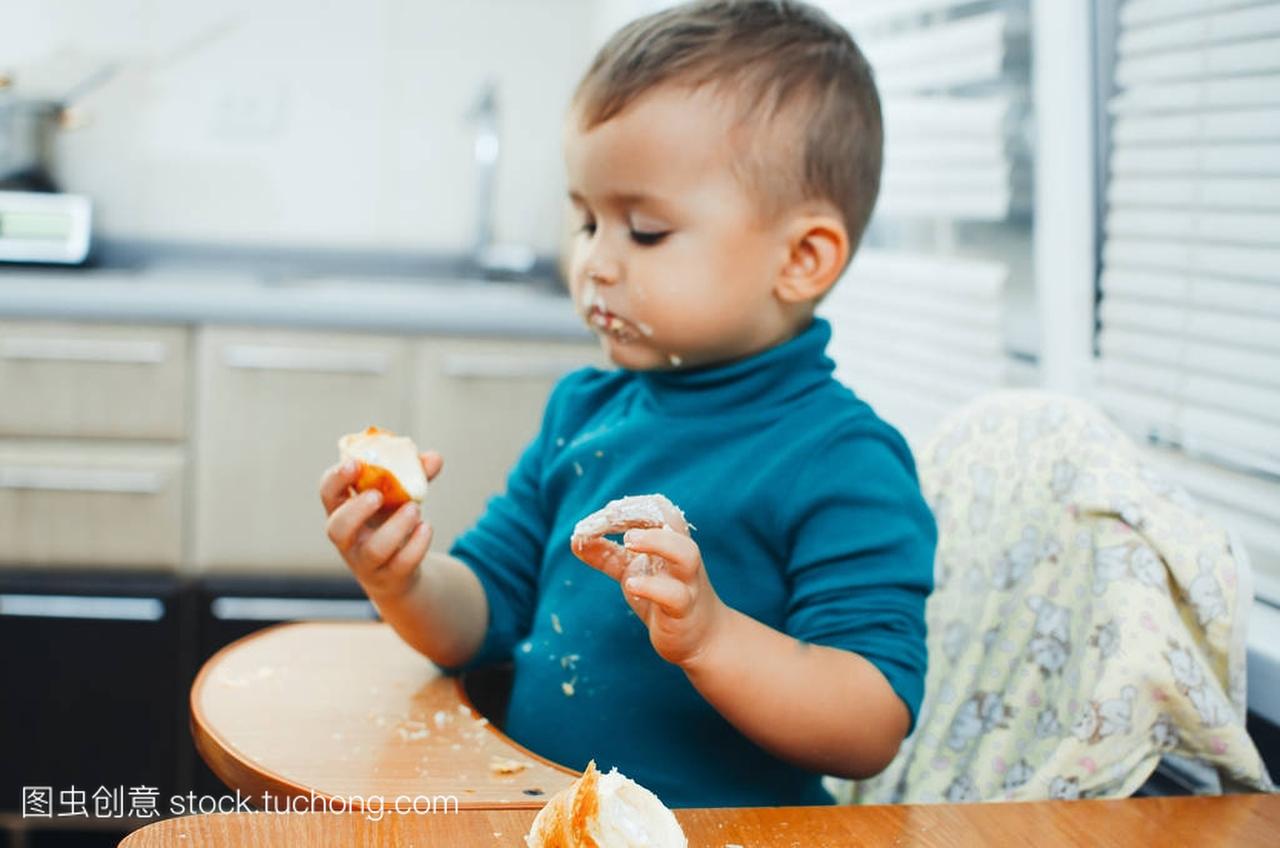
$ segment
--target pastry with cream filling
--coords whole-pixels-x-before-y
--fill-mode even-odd
[[[355,460],[361,465],[354,487],[358,493],[375,488],[383,494],[383,510],[393,510],[411,500],[421,503],[426,496],[428,484],[417,447],[411,439],[372,426],[361,432],[343,435],[338,442],[341,461]]]
[[[650,791],[624,776],[615,768],[606,774],[600,774],[592,760],[579,779],[551,798],[535,819],[525,840],[528,848],[687,848],[687,840],[673,813]]]

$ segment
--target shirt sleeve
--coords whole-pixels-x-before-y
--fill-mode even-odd
[[[853,651],[873,663],[908,708],[913,730],[923,695],[927,667],[925,602],[932,588],[936,532],[935,522],[920,490],[909,448],[896,431],[881,422],[868,431],[844,433],[830,440],[800,469],[790,501],[800,513],[792,512],[788,573],[792,590],[786,620],[787,633],[802,641]]]
[[[527,447],[510,473],[504,493],[490,499],[476,524],[456,539],[449,553],[464,563],[475,573],[485,593],[488,609],[488,619],[485,638],[475,656],[464,665],[448,670],[459,671],[510,658],[515,645],[530,629],[537,592],[537,582],[549,529],[549,515],[541,484],[547,422],[554,413],[556,393],[554,389],[544,414],[542,429]]]

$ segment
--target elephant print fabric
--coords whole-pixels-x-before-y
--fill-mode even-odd
[[[840,800],[878,803],[1091,798],[1130,796],[1148,777],[1167,752],[1206,762],[1229,788],[1270,788],[1270,778],[1244,727],[1244,618],[1252,599],[1248,569],[1223,530],[1201,512],[1185,491],[1167,481],[1101,413],[1082,401],[1035,392],[1002,392],[983,399],[949,418],[919,456],[920,477],[939,525],[936,588],[927,605],[930,663],[924,703],[915,730],[887,770],[866,782],[828,781]]]

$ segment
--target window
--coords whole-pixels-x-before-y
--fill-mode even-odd
[[[1280,605],[1280,3],[1234,0],[1108,0],[1097,7],[1105,46],[1099,64],[1103,181],[1099,326],[1096,374],[1099,401],[1132,433],[1153,443],[1156,462],[1241,535],[1253,562],[1257,595]]]
[[[947,412],[992,389],[1012,383],[1034,383],[1037,346],[1032,265],[1031,123],[1028,8],[1026,2],[957,2],[953,0],[829,0],[821,5],[852,32],[875,70],[885,123],[885,155],[881,194],[871,226],[848,272],[819,310],[833,324],[832,354],[839,376],[918,446]]]

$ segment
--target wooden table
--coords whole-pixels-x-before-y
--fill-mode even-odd
[[[271,627],[227,646],[205,664],[191,688],[191,725],[196,747],[211,768],[229,787],[255,799],[257,809],[276,799],[297,799],[325,806],[340,798],[360,810],[362,797],[391,798],[400,794],[457,797],[460,808],[540,808],[547,797],[570,783],[578,773],[534,755],[502,734],[473,708],[458,678],[448,677],[399,639],[386,624],[359,622],[310,622]]]
[[[128,846],[351,845],[524,846],[522,838],[546,797],[569,784],[577,774],[520,748],[474,711],[458,679],[447,677],[401,641],[386,625],[365,623],[303,623],[268,628],[227,647],[205,664],[191,690],[191,721],[197,748],[224,782],[273,812],[196,816],[159,821],[137,831],[121,843]],[[1124,846],[1280,844],[1280,796],[1229,797],[959,805],[677,810],[692,846],[767,848],[771,846],[1090,844]],[[390,809],[400,795],[434,813],[401,816]],[[343,802],[362,813],[330,813]]]
[[[1111,801],[1069,801],[956,805],[676,810],[692,848],[761,848],[847,846],[1099,845],[1141,848],[1161,846],[1274,846],[1280,833],[1280,796],[1240,795],[1204,798],[1152,798]],[[159,848],[163,846],[441,846],[445,848],[492,846],[521,847],[535,811],[506,809],[413,815],[388,814],[375,822],[361,814],[236,814],[189,817],[154,823],[133,833],[121,843],[122,848]]]

